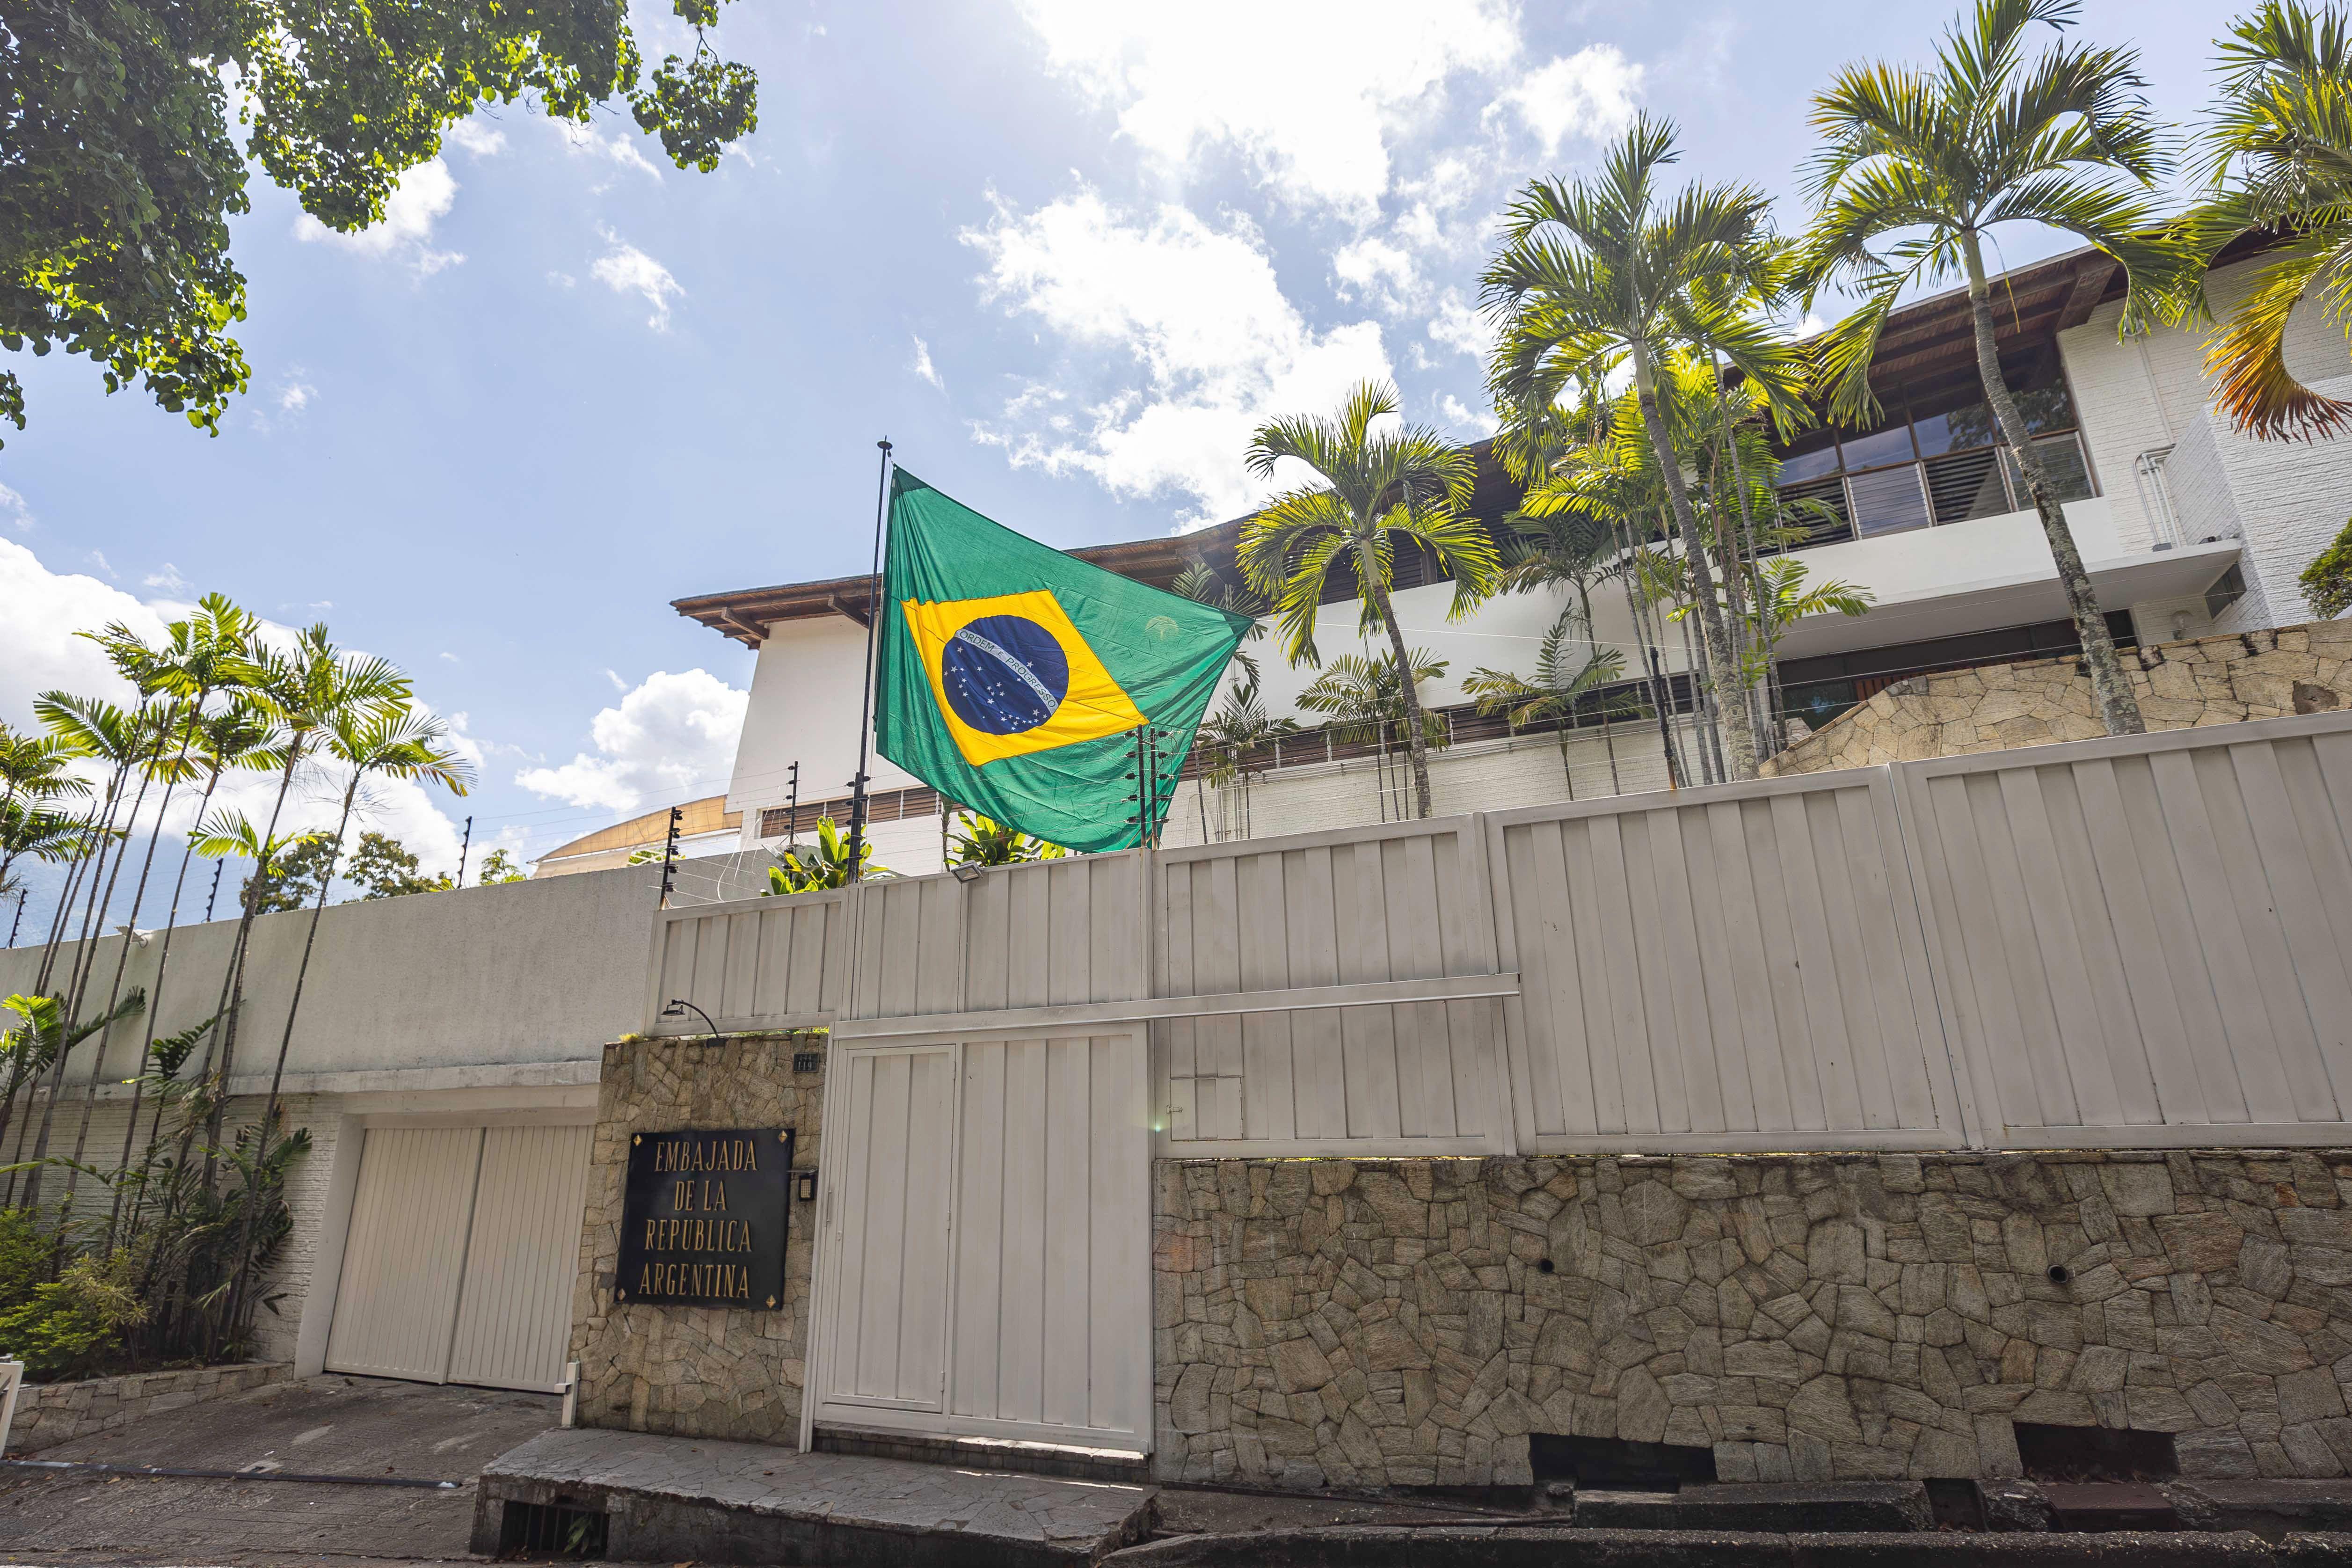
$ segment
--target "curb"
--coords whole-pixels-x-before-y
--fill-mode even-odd
[[[1827,1533],[1585,1530],[1528,1526],[1347,1527],[1175,1537],[1113,1552],[1100,1561],[1100,1568],[1555,1568],[1571,1559],[1578,1568],[1958,1568],[1971,1564],[2121,1568],[2352,1568],[2352,1533],[2301,1533],[2273,1542],[2249,1532],[2151,1532],[2017,1534],[1958,1532]]]

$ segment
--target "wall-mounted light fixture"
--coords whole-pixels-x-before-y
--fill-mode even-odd
[[[961,884],[969,885],[978,880],[985,868],[978,864],[959,863],[949,868],[951,875]]]
[[[803,1202],[814,1201],[817,1192],[818,1172],[816,1167],[811,1166],[794,1171],[796,1196]]]
[[[685,1000],[673,998],[662,1010],[661,1016],[665,1017],[683,1017],[688,1009],[702,1018],[711,1037],[715,1039],[719,1037],[719,1032],[709,1015],[698,1005]]]

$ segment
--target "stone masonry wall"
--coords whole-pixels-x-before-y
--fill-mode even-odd
[[[1160,1479],[1300,1488],[1526,1484],[1530,1431],[1709,1447],[1725,1480],[2015,1476],[2021,1467],[2012,1422],[2171,1432],[2184,1476],[2335,1478],[2351,1470],[2352,1152],[2094,1152],[1997,1155],[1161,1162],[1155,1166],[1156,1464]]]
[[[1891,685],[1760,767],[1765,777],[1962,754],[2096,737],[2105,733],[2081,662],[2070,657],[1908,678]],[[2124,652],[2123,662],[2151,731],[2330,710],[2352,705],[2352,618],[2160,645]]]
[[[796,1168],[818,1163],[824,1075],[792,1071],[794,1051],[824,1051],[823,1041],[782,1037],[730,1037],[719,1044],[639,1039],[605,1047],[574,1309],[571,1354],[581,1363],[578,1424],[701,1437],[791,1443],[796,1440],[805,1369],[814,1204],[790,1202],[785,1310],[766,1311],[614,1303],[613,1294],[629,1138],[635,1133],[702,1127],[794,1128]]]
[[[26,1386],[21,1389],[6,1446],[11,1454],[31,1454],[79,1438],[127,1428],[147,1417],[285,1380],[291,1369],[286,1363],[246,1363],[210,1367],[139,1373],[76,1382]]]

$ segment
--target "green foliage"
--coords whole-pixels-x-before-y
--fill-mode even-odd
[[[1063,858],[1070,853],[1065,847],[1052,844],[977,813],[964,812],[957,815],[949,847],[948,864],[989,867]]]
[[[485,103],[526,104],[561,120],[586,123],[599,107],[620,100],[678,166],[713,170],[727,145],[756,128],[756,79],[750,68],[718,58],[704,37],[717,18],[716,0],[673,0],[671,9],[693,28],[694,49],[648,70],[623,5],[512,6],[474,0],[387,8],[353,0],[215,5],[201,0],[114,0],[102,5],[11,0],[0,26],[0,349],[85,354],[100,366],[108,392],[140,382],[159,405],[213,432],[230,397],[247,389],[251,373],[230,329],[246,315],[246,280],[230,256],[230,219],[249,210],[248,160],[331,229],[353,233],[380,221],[400,175],[438,154],[443,131]],[[24,389],[14,372],[0,372],[0,417],[25,427]],[[232,91],[247,134],[240,149],[228,126]]]
[[[31,1300],[36,1288],[47,1279],[56,1253],[52,1242],[41,1233],[31,1212],[20,1207],[0,1208],[0,1314],[10,1311]]]
[[[315,900],[332,875],[338,854],[334,842],[322,835],[304,837],[275,860],[265,880],[257,874],[247,877],[240,891],[259,915],[306,909]]]
[[[67,1267],[56,1280],[36,1285],[24,1303],[0,1313],[0,1347],[25,1363],[28,1374],[37,1379],[60,1379],[106,1367],[119,1357],[126,1335],[146,1321],[149,1311],[136,1289],[135,1261],[129,1254],[118,1254],[110,1261],[83,1257]]]
[[[874,861],[871,839],[861,843],[857,867],[852,868],[846,834],[828,816],[818,821],[814,844],[794,844],[779,853],[779,864],[768,869],[769,889],[765,896],[789,895],[845,887],[855,880],[893,876],[892,872]]]
[[[2076,237],[2122,263],[2128,287],[2124,321],[2139,325],[2176,290],[2184,256],[2153,224],[2152,189],[2170,167],[2164,141],[2148,111],[2136,51],[2067,41],[2062,35],[2080,18],[2079,0],[1981,0],[1939,40],[1933,71],[1880,62],[1844,67],[1814,100],[1811,123],[1822,142],[1808,172],[1817,210],[1802,248],[1807,305],[1824,285],[1850,287],[1864,302],[1827,333],[1821,351],[1835,417],[1860,429],[1878,413],[1868,374],[1885,321],[1905,291],[1965,278],[1973,289],[1984,287],[1981,245],[1985,232],[2009,222],[2044,226]],[[2029,53],[2031,37],[2042,26],[2061,37],[2046,51]]]
[[[1354,654],[1339,657],[1297,699],[1299,709],[1328,716],[1335,735],[1341,741],[1402,744],[1417,722],[1428,746],[1444,747],[1449,736],[1442,716],[1425,712],[1399,682],[1395,657],[1384,654],[1375,658]],[[1425,650],[1416,649],[1410,654],[1412,686],[1444,678],[1449,661],[1433,658]]]
[[[2311,563],[2299,577],[2307,605],[2316,617],[2332,620],[2352,607],[2352,521],[2334,540]]]
[[[2208,370],[2215,384],[2214,403],[2242,430],[2263,438],[2316,438],[2352,428],[2352,404],[2307,388],[2287,367],[2284,340],[2290,315],[2308,297],[2323,315],[2352,340],[2352,20],[2339,5],[2315,7],[2296,0],[2266,0],[2221,41],[2221,99],[2204,136],[2207,195],[2177,226],[2187,247],[2205,265],[2242,233],[2267,229],[2292,237],[2274,249],[2208,349]],[[2181,314],[2202,312],[2200,287],[2182,288]]]
[[[367,830],[361,835],[345,873],[346,879],[362,889],[362,900],[373,900],[450,889],[454,885],[447,876],[427,876],[421,873],[419,858],[386,834]]]
[[[509,851],[502,847],[491,850],[482,864],[479,879],[479,885],[496,885],[520,881],[527,879],[527,873]]]

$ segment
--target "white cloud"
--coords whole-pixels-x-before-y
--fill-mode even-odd
[[[1171,490],[1191,494],[1200,506],[1191,521],[1218,521],[1248,509],[1265,491],[1243,470],[1242,455],[1255,424],[1271,414],[1329,410],[1354,382],[1391,374],[1379,324],[1367,321],[1316,331],[1283,293],[1262,238],[1244,218],[1216,229],[1182,206],[1169,205],[1145,216],[1117,213],[1088,189],[1024,216],[1001,204],[992,223],[961,237],[987,259],[982,291],[1013,312],[1038,319],[1064,343],[1113,367],[1113,385],[1089,405],[1072,410],[1068,393],[1037,386],[1007,405],[1004,424],[977,433],[1011,449],[1014,463],[1090,474],[1116,495],[1143,497]]]
[[[1342,299],[1362,298],[1378,300],[1389,310],[1402,310],[1420,291],[1420,281],[1414,258],[1409,252],[1377,236],[1366,235],[1342,247],[1333,255],[1333,270],[1341,286],[1339,291]]]
[[[159,570],[142,578],[142,585],[178,597],[184,597],[188,595],[190,586],[174,564],[166,562]]]
[[[575,156],[608,162],[620,170],[639,172],[659,183],[661,176],[659,169],[643,155],[634,136],[623,132],[607,137],[599,134],[593,127],[550,118],[544,121],[554,128],[562,138],[568,150]]]
[[[504,132],[484,123],[479,118],[469,118],[448,127],[444,132],[444,139],[476,157],[489,157],[503,152],[507,144]]]
[[[680,802],[716,792],[731,770],[749,694],[697,668],[682,673],[656,672],[623,696],[618,706],[601,710],[590,727],[595,754],[582,752],[563,766],[523,769],[516,782],[526,790],[583,808],[608,809],[624,816],[663,802]]]
[[[458,663],[462,662],[459,657],[453,652],[443,650],[436,656],[443,660],[453,663]]]
[[[1450,394],[1443,396],[1439,402],[1440,411],[1450,424],[1476,430],[1480,436],[1492,436],[1500,426],[1500,423],[1491,411],[1475,411]]]
[[[0,521],[13,524],[19,531],[30,531],[34,525],[35,518],[30,507],[21,493],[4,484],[0,484]]]
[[[1594,140],[1623,129],[1633,120],[1644,70],[1611,44],[1593,44],[1527,74],[1487,110],[1490,117],[1507,104],[1535,136],[1548,155],[1557,155],[1570,140]]]
[[[1427,323],[1428,337],[1463,354],[1482,358],[1493,347],[1494,334],[1488,324],[1458,289],[1448,289],[1437,302],[1437,314]]]
[[[435,225],[451,210],[457,187],[445,163],[437,157],[404,173],[387,203],[383,220],[357,234],[344,234],[328,227],[305,212],[297,217],[294,232],[298,238],[310,242],[324,242],[353,253],[404,261],[422,279],[466,259],[460,252],[434,250],[430,244]]]
[[[685,291],[666,267],[641,250],[624,242],[609,231],[604,231],[609,252],[591,265],[591,275],[616,292],[637,292],[653,307],[646,323],[656,331],[668,331],[671,296],[683,297]]]
[[[278,395],[277,402],[281,412],[290,415],[302,412],[317,395],[317,389],[312,384],[293,378],[282,385]]]
[[[88,552],[88,559],[110,578],[119,580],[120,575],[101,550],[92,550]]]
[[[1293,204],[1321,205],[1367,217],[1391,183],[1391,137],[1439,108],[1446,81],[1456,73],[1496,71],[1516,58],[1520,46],[1516,5],[1506,0],[1202,0],[1177,7],[1145,0],[1022,0],[1022,11],[1045,44],[1048,65],[1118,116],[1120,132],[1158,161],[1181,168],[1207,149],[1229,148],[1248,161],[1263,182]]]
[[[917,376],[938,390],[945,391],[943,379],[936,367],[927,343],[920,336],[911,334],[914,346],[914,357],[910,368]]]

